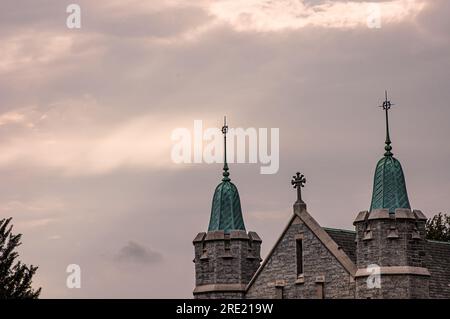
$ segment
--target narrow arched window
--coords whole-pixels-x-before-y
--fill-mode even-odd
[[[302,239],[297,239],[296,242],[296,248],[297,266],[297,277],[303,274],[303,243]]]

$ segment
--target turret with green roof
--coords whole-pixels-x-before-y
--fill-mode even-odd
[[[370,211],[377,209],[388,209],[390,213],[394,213],[396,208],[401,208],[410,209],[410,205],[407,192],[404,174],[400,162],[393,156],[389,131],[389,123],[388,112],[392,104],[387,98],[387,91],[386,93],[386,99],[381,106],[385,110],[386,122],[386,136],[384,157],[379,160],[376,167],[374,178],[373,191]]]
[[[209,226],[207,231],[213,231],[222,230],[226,233],[230,233],[231,230],[245,230],[244,220],[243,219],[239,195],[237,187],[232,183],[229,177],[230,174],[227,162],[226,141],[226,135],[228,131],[228,127],[225,120],[222,128],[222,132],[224,135],[224,162],[222,182],[216,187],[213,198]]]
[[[193,242],[195,255],[194,259],[196,279],[193,293],[195,298],[219,299],[230,298],[241,298],[245,297],[246,286],[259,267],[261,261],[260,252],[261,240],[257,233],[252,231],[246,232],[241,208],[240,199],[237,187],[231,182],[227,160],[226,143],[226,135],[229,130],[225,120],[222,129],[224,136],[224,158],[223,177],[221,182],[216,188],[213,197],[208,231],[198,233]]]
[[[389,131],[389,121],[388,112],[392,105],[385,93],[385,100],[381,106],[385,112],[386,130],[385,152],[383,158],[378,161],[374,175],[372,199],[369,211],[363,211],[358,214],[354,222],[356,233],[356,262],[357,270],[355,275],[356,289],[355,298],[429,298],[429,281],[430,273],[427,267],[427,257],[425,231],[426,216],[420,210],[411,210],[407,192],[404,174],[400,162],[393,156]],[[370,278],[375,270],[378,274],[378,279],[369,284]]]

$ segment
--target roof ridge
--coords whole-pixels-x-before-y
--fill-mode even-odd
[[[354,278],[357,268],[356,264],[352,261],[345,251],[339,248],[339,246],[334,240],[316,220],[307,212],[306,207],[300,210],[299,207],[294,206],[294,214],[298,216],[305,224],[310,230],[322,243],[337,260],[350,275]]]
[[[356,234],[356,231],[352,230],[342,229],[337,228],[325,227],[321,227],[325,230],[331,230],[344,232],[349,233]]]

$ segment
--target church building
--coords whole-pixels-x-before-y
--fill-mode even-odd
[[[297,197],[290,220],[264,261],[260,257],[261,239],[255,231],[246,231],[237,187],[231,181],[226,156],[226,142],[227,124],[223,126],[225,157],[222,182],[215,188],[208,231],[199,233],[194,240],[195,285],[194,298],[352,298],[450,298],[450,243],[427,240],[425,226],[427,218],[421,211],[411,209],[401,163],[393,156],[389,131],[388,113],[391,104],[387,97],[382,107],[386,115],[386,130],[385,153],[376,165],[374,177],[372,199],[369,211],[360,211],[353,220],[354,230],[346,230],[326,228],[318,224],[302,199],[301,190],[307,180],[299,172],[293,177],[292,184],[297,190]]]

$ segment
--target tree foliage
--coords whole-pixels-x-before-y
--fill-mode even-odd
[[[31,286],[33,276],[39,268],[32,265],[28,266],[19,261],[16,261],[18,254],[15,249],[21,245],[21,234],[16,235],[11,232],[13,227],[10,223],[11,219],[0,219],[0,299],[37,299],[42,289],[33,290]]]
[[[450,217],[445,214],[439,213],[432,218],[428,219],[426,225],[426,235],[427,239],[433,240],[450,242]]]

